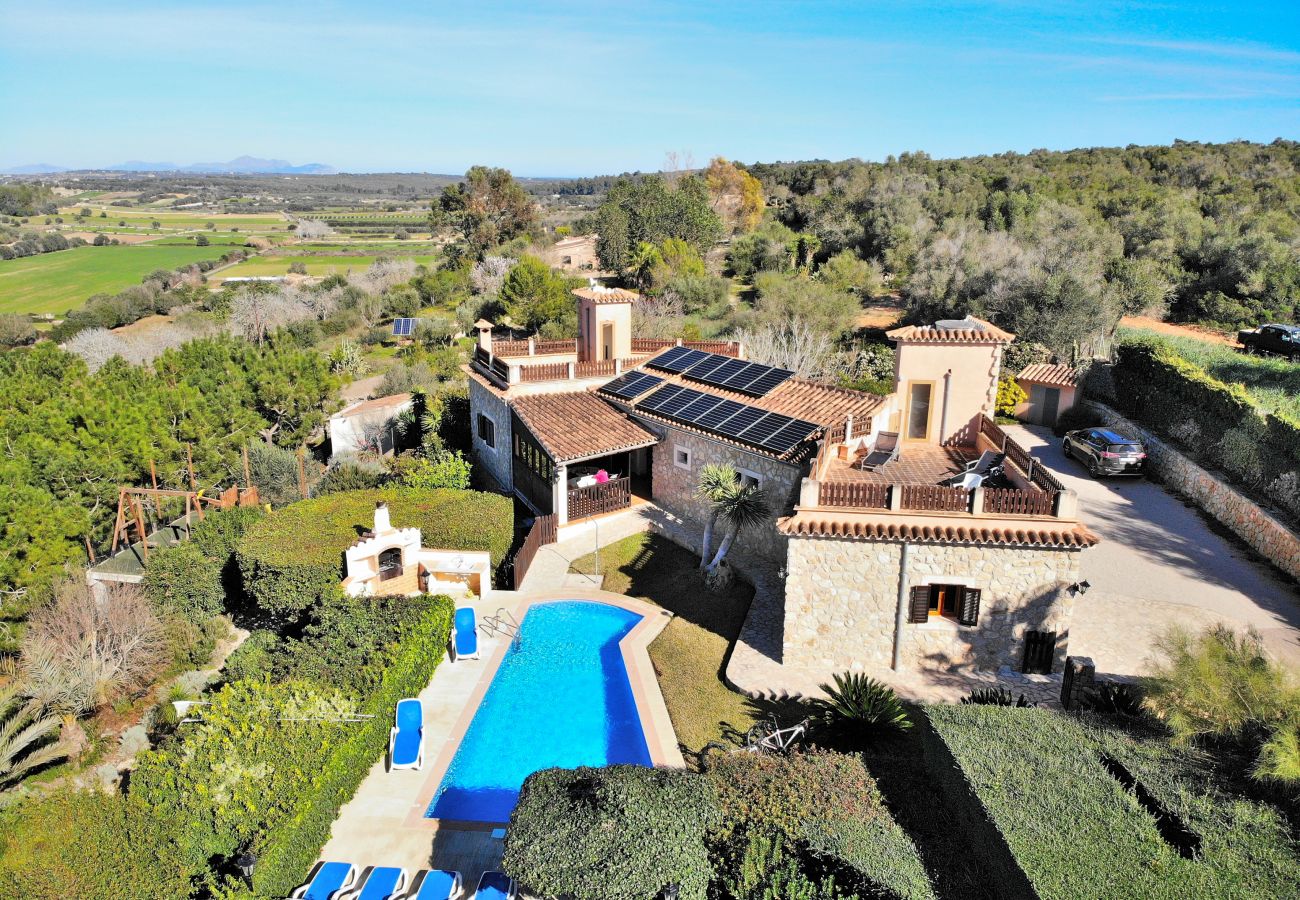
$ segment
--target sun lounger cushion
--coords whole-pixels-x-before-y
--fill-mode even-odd
[[[351,863],[337,862],[325,862],[318,867],[309,883],[295,891],[292,896],[301,900],[333,900],[335,894],[345,887],[349,886],[355,875],[355,868]]]
[[[413,900],[451,900],[460,893],[460,873],[443,870],[431,870],[427,874]]]
[[[477,653],[477,637],[475,611],[470,607],[463,607],[455,611],[455,648],[457,656],[468,656]]]
[[[398,702],[395,716],[396,730],[392,740],[391,764],[395,767],[407,767],[416,765],[419,758],[422,745],[422,708],[419,699],[404,699]]]
[[[514,881],[502,872],[485,872],[481,878],[475,896],[475,900],[513,900],[518,895]]]
[[[392,900],[405,886],[405,873],[401,868],[393,867],[375,867],[370,871],[360,892],[355,895],[355,900]]]

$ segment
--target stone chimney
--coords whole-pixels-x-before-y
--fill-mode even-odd
[[[392,530],[389,511],[386,502],[380,500],[376,505],[374,516],[374,524],[373,533],[378,536],[388,533]]]
[[[493,324],[483,319],[479,319],[474,326],[477,332],[477,345],[485,353],[491,354],[492,350],[492,334]]]

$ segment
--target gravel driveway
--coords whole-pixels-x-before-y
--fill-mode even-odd
[[[1046,429],[1029,426],[1004,426],[1009,434],[1058,475],[1066,487],[1078,491],[1081,517],[1103,540],[1083,555],[1083,573],[1092,588],[1076,602],[1069,645],[1070,654],[1093,657],[1099,672],[1141,675],[1152,652],[1154,639],[1172,623],[1195,629],[1220,621],[1237,628],[1255,627],[1274,656],[1300,672],[1300,591],[1295,583],[1249,557],[1245,550],[1211,530],[1201,513],[1146,479],[1092,479],[1079,463],[1064,458],[1058,440]]]

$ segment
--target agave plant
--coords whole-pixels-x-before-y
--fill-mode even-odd
[[[0,689],[0,791],[14,786],[32,771],[66,755],[64,746],[50,740],[61,728],[59,716],[43,715],[36,704],[24,701],[16,682]]]
[[[893,689],[881,682],[859,673],[845,673],[833,675],[833,684],[819,685],[826,697],[814,699],[813,704],[822,722],[828,727],[866,737],[874,732],[903,731],[913,726],[905,708]]]
[[[1095,711],[1116,715],[1137,716],[1144,712],[1142,697],[1134,687],[1126,683],[1106,681],[1087,701],[1088,708]]]
[[[1021,708],[1028,708],[1036,705],[1028,700],[1023,693],[1016,698],[1005,688],[1000,687],[973,690],[959,701],[964,705],[986,705]]]

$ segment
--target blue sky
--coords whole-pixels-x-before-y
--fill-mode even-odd
[[[0,168],[39,162],[70,166],[105,165],[133,159],[181,163],[223,160],[242,154],[335,165],[343,170],[459,172],[476,163],[507,166],[520,175],[575,175],[658,169],[669,150],[691,155],[698,164],[717,154],[745,161],[853,157],[876,159],[911,149],[937,156],[1192,140],[1300,138],[1300,2],[1286,2],[798,2],[593,3],[589,2],[247,2],[240,0],[41,2],[0,0]]]

